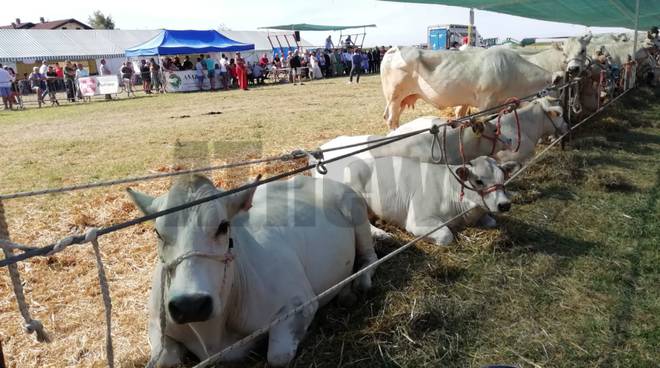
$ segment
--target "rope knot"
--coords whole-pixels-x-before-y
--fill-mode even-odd
[[[50,342],[50,339],[46,333],[43,324],[39,320],[31,319],[23,325],[23,327],[26,333],[31,334],[36,333],[38,343],[39,342]]]

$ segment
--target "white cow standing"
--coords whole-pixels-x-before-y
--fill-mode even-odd
[[[532,54],[520,54],[524,59],[550,72],[561,72],[566,71],[573,75],[577,75],[581,73],[587,65],[587,49],[592,38],[592,34],[587,34],[580,37],[572,37],[567,39],[560,45],[554,44],[549,48],[540,52]]]
[[[417,99],[422,99],[437,108],[443,108],[457,106],[474,106],[481,110],[500,104],[512,97],[524,97],[535,93],[561,80],[561,75],[555,75],[525,60],[514,51],[501,48],[467,50],[462,52],[448,51],[431,51],[408,47],[395,47],[387,51],[381,63],[381,81],[386,103],[384,117],[391,131],[399,126],[400,114],[405,107],[413,107]]]
[[[154,273],[150,304],[149,338],[152,349],[151,357],[158,367],[177,367],[188,350],[201,359],[216,353],[329,288],[352,273],[357,259],[363,265],[376,261],[364,200],[348,187],[338,183],[300,176],[290,180],[271,183],[249,191],[245,191],[188,209],[158,218],[155,225],[159,240],[158,251],[160,259]],[[294,358],[298,346],[319,307],[329,300],[325,299],[307,306],[301,313],[276,325],[268,333],[268,363],[272,366],[285,366]],[[194,176],[178,180],[166,195],[155,198],[136,192],[129,192],[133,200],[144,213],[148,214],[222,192],[204,176]],[[366,290],[371,286],[371,272],[355,280],[357,289]],[[238,349],[223,359],[234,360],[243,358],[253,346],[249,345]],[[161,297],[168,323],[165,331],[160,330]],[[167,272],[166,284],[161,286],[161,272]],[[339,296],[352,296],[348,286]],[[165,336],[164,346],[160,346],[162,332]]]
[[[430,240],[439,245],[446,245],[452,242],[454,238],[451,229],[473,225],[488,213],[496,213],[509,211],[511,203],[503,187],[506,174],[520,167],[516,162],[510,162],[499,167],[494,159],[486,157],[479,157],[463,165],[446,166],[422,162],[414,159],[398,157],[385,157],[381,158],[354,161],[346,169],[344,181],[364,196],[372,213],[384,220],[404,228],[415,236],[421,236],[448,220],[466,210],[473,209],[468,214],[450,222],[449,228],[445,227],[429,236]],[[372,226],[372,232],[375,237],[386,236],[385,232]],[[461,199],[461,184],[467,186]],[[493,227],[494,223],[491,217],[486,217],[491,223],[485,225]]]

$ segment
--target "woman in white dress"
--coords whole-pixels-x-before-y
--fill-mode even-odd
[[[313,52],[310,58],[310,62],[311,72],[313,79],[322,79],[323,75],[320,67],[316,52]]]

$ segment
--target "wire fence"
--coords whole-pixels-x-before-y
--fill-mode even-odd
[[[322,157],[323,153],[357,147],[367,144],[371,145],[383,142],[397,141],[398,135],[375,139],[366,143],[357,143],[324,149],[296,150],[279,155],[259,159],[240,161],[225,164],[185,170],[109,180],[85,183],[54,188],[49,188],[0,194],[0,200],[16,199],[51,194],[58,194],[82,190],[119,185],[179,176],[191,174],[215,171],[245,166],[278,161],[286,162],[312,155],[316,157]],[[549,87],[538,92],[513,101],[509,101],[491,108],[451,120],[446,123],[435,125],[439,127],[450,124],[462,123],[471,124],[479,117],[488,116],[508,108],[516,108],[520,102],[526,102],[546,95],[552,90],[562,91],[576,82],[569,82],[559,86]],[[429,131],[428,129],[416,130],[417,134]]]

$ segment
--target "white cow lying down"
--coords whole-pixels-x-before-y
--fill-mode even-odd
[[[513,112],[503,116],[501,120],[501,134],[497,137],[497,119],[492,119],[474,128],[461,129],[447,128],[447,156],[445,161],[450,164],[458,164],[462,163],[459,147],[459,138],[462,133],[462,142],[466,160],[471,160],[478,157],[494,154],[499,162],[516,161],[523,163],[533,155],[538,140],[554,134],[564,134],[568,128],[562,116],[562,110],[558,100],[550,97],[544,97],[525,104],[518,109],[520,124],[520,145],[518,148],[518,128]],[[422,133],[417,135],[364,152],[326,165],[328,172],[324,177],[338,181],[343,181],[344,168],[355,160],[372,158],[398,156],[412,158],[425,162],[432,162],[431,151],[433,136],[428,133]],[[428,129],[434,124],[443,124],[448,122],[444,119],[430,116],[418,118],[401,126],[386,136],[394,136],[424,129]],[[321,145],[322,150],[351,144],[366,143],[383,137],[374,135],[368,136],[341,136]],[[367,147],[363,145],[324,153],[324,159],[329,159]],[[439,157],[441,149],[436,147],[435,156]],[[442,144],[443,128],[441,128],[440,143]],[[322,176],[314,171],[314,176]]]
[[[487,213],[507,212],[510,208],[511,203],[503,187],[506,174],[520,167],[516,162],[510,162],[498,167],[494,158],[480,157],[471,161],[465,166],[448,166],[421,162],[415,159],[394,157],[353,161],[346,169],[344,181],[364,196],[372,213],[384,220],[404,228],[413,234],[419,236],[424,234],[467,209],[476,208],[466,215],[453,221],[449,227],[453,229],[473,225]],[[446,245],[452,242],[454,238],[451,230],[446,227],[429,236],[430,240],[440,245]],[[448,170],[452,170],[472,190],[465,188],[464,199],[460,199],[461,183]],[[385,235],[382,230],[372,227],[373,234],[377,237]],[[495,225],[491,217],[485,217],[493,223],[487,225]]]
[[[300,176],[293,179],[266,184],[255,190],[242,192],[159,218],[155,225],[159,239],[158,250],[160,259],[154,272],[150,304],[149,336],[152,360],[157,360],[157,367],[174,367],[181,363],[186,350],[203,359],[223,349],[322,292],[351,274],[357,257],[361,265],[376,261],[365,202],[353,191],[343,184]],[[297,348],[318,308],[329,300],[322,300],[272,328],[268,335],[268,363],[272,366],[284,366],[294,358]],[[178,180],[166,195],[155,198],[136,192],[129,192],[133,200],[144,213],[148,214],[221,192],[203,175]],[[166,270],[169,281],[164,287],[167,324],[162,355],[158,358],[161,347],[159,317],[161,302],[161,272]],[[371,274],[366,274],[354,283],[360,289],[368,289],[371,284]],[[252,345],[232,353],[227,360],[244,358]],[[339,296],[350,296],[351,288],[345,288]]]

